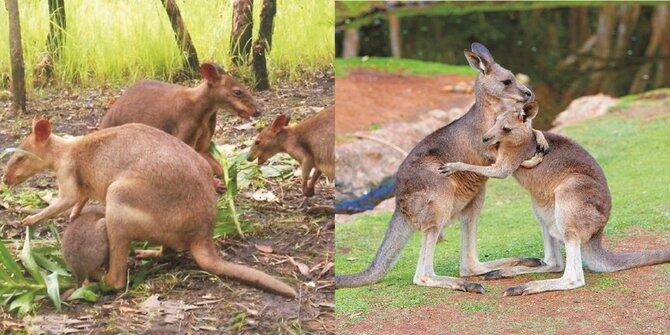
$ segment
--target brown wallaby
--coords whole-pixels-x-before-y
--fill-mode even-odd
[[[533,268],[521,266],[498,270],[488,274],[488,278],[498,278],[533,272],[564,272],[562,278],[536,281],[508,288],[503,295],[522,295],[558,290],[569,290],[585,285],[582,263],[582,252],[586,266],[596,272],[611,272],[636,267],[670,262],[670,249],[616,254],[604,250],[601,246],[604,228],[608,221],[611,208],[611,197],[603,171],[592,156],[578,144],[563,136],[551,133],[544,133],[551,149],[540,165],[531,169],[519,169],[521,162],[536,153],[534,132],[526,121],[535,117],[538,111],[537,103],[532,103],[517,111],[509,111],[499,116],[492,128],[483,137],[483,142],[497,149],[496,163],[488,166],[472,165],[460,162],[446,163],[440,168],[440,172],[450,175],[455,172],[466,171],[492,178],[504,178],[512,174],[531,194],[534,213],[552,242],[545,246],[545,265]],[[564,263],[560,252],[560,243],[565,244],[566,258]]]
[[[290,286],[262,272],[245,266],[223,261],[218,255],[212,235],[217,212],[217,198],[213,183],[211,169],[205,160],[190,147],[175,137],[155,128],[140,124],[131,124],[100,130],[81,137],[66,139],[51,133],[51,125],[47,119],[34,119],[32,133],[20,143],[20,148],[32,155],[16,151],[9,160],[3,179],[10,186],[18,184],[41,170],[53,170],[58,178],[59,198],[40,212],[24,219],[23,224],[31,225],[54,216],[89,198],[97,200],[105,205],[105,218],[109,249],[109,269],[104,279],[107,284],[116,289],[122,288],[126,283],[127,256],[131,241],[147,241],[179,251],[188,249],[199,266],[210,273],[226,276],[257,287],[289,297],[295,297],[296,293]]]
[[[429,135],[413,148],[400,167],[396,175],[397,182],[395,190],[396,208],[383,241],[371,265],[361,273],[336,276],[336,287],[350,287],[371,284],[381,279],[393,265],[415,229],[421,231],[423,236],[420,254],[413,282],[418,285],[450,288],[463,291],[483,293],[485,289],[479,284],[462,279],[436,275],[433,268],[434,250],[440,231],[448,223],[460,217],[462,225],[462,236],[460,274],[466,276],[483,274],[498,269],[519,265],[538,266],[542,263],[539,259],[511,258],[479,263],[476,245],[476,229],[484,198],[486,177],[472,173],[458,173],[448,179],[441,176],[437,168],[446,162],[463,161],[474,164],[486,164],[492,162],[495,158],[481,140],[482,135],[493,125],[496,117],[502,113],[505,105],[522,106],[533,99],[533,94],[528,88],[518,82],[510,71],[497,64],[486,47],[478,43],[473,43],[470,50],[464,50],[465,57],[478,74],[475,84],[476,102],[465,115]],[[537,143],[541,147],[536,155],[541,156],[546,149],[546,143]]]
[[[195,149],[208,161],[217,177],[223,174],[221,164],[209,153],[209,145],[215,130],[216,122],[216,109],[222,108],[244,118],[259,116],[260,112],[253,97],[247,88],[232,77],[226,74],[216,65],[212,63],[204,63],[199,66],[203,82],[194,88],[152,80],[142,81],[128,89],[117,99],[101,120],[99,128],[102,129],[129,123],[141,123],[155,127],[175,136]]]
[[[334,107],[330,106],[315,115],[309,117],[293,127],[287,127],[290,118],[284,114],[280,114],[273,123],[262,130],[258,135],[250,151],[248,160],[252,161],[258,158],[258,163],[262,164],[277,153],[286,152],[301,164],[302,178],[302,190],[304,195],[308,197],[314,195],[314,186],[323,172],[332,181],[334,177]],[[310,174],[313,168],[315,170],[310,181]]]
[[[79,216],[72,220],[68,225],[63,234],[61,241],[61,247],[65,263],[72,272],[78,285],[91,278],[98,280],[101,278],[108,262],[109,250],[109,244],[107,238],[107,234],[105,216],[105,208],[101,205],[86,205],[82,210]]]

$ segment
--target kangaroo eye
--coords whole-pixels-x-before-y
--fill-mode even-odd
[[[502,128],[503,132],[507,133],[511,132],[511,128],[505,127]]]
[[[256,140],[254,143],[255,145],[259,145],[260,144],[260,140]]]
[[[233,93],[236,97],[240,97],[242,95],[242,91],[239,89],[235,89],[234,88]]]
[[[503,80],[502,83],[506,86],[510,85],[512,82],[510,79],[506,79],[508,80]]]

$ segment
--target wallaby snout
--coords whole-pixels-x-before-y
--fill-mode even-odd
[[[493,138],[492,136],[490,137],[484,136],[482,139],[483,143],[487,143],[488,142]]]

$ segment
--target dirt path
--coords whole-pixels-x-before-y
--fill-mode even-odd
[[[457,75],[423,76],[392,74],[367,70],[353,70],[346,77],[338,78],[335,86],[336,106],[336,133],[347,133],[363,130],[368,130],[376,125],[394,121],[406,121],[411,120],[417,115],[435,109],[447,110],[457,107],[467,110],[474,101],[474,93],[455,93],[445,88],[460,83],[470,83],[475,80],[473,76]]]
[[[355,316],[338,317],[340,334],[552,334],[667,334],[670,324],[668,313],[670,306],[670,263],[607,274],[586,273],[586,286],[575,290],[563,292],[550,292],[536,295],[513,297],[502,297],[502,292],[508,287],[534,279],[559,277],[559,274],[547,275],[529,275],[494,281],[485,281],[478,278],[472,278],[486,287],[487,293],[483,295],[473,294],[437,289],[428,289],[438,294],[444,294],[444,303],[414,307],[406,309],[394,308],[384,309],[365,316],[363,321],[355,322]],[[670,247],[670,240],[635,232],[633,236],[623,241],[606,243],[615,252],[639,250],[641,245],[648,249]]]
[[[186,253],[144,264],[134,261],[130,268],[131,274],[137,274],[143,267],[151,270],[139,286],[126,292],[106,295],[96,303],[74,302],[60,312],[54,311],[49,300],[43,300],[40,308],[33,316],[23,319],[12,317],[0,308],[0,331],[64,332],[114,334],[121,332],[166,334],[273,333],[313,332],[326,334],[335,332],[333,273],[332,267],[334,242],[333,219],[327,216],[307,215],[298,207],[302,202],[299,177],[286,180],[268,180],[264,186],[280,198],[277,203],[262,202],[238,196],[236,201],[245,221],[251,222],[257,229],[244,240],[237,237],[219,238],[217,242],[221,255],[228,260],[248,265],[281,277],[300,291],[299,299],[291,301],[201,271]],[[74,92],[59,91],[32,98],[28,104],[29,115],[14,117],[1,115],[0,148],[12,147],[28,133],[33,113],[39,113],[51,118],[56,134],[80,135],[87,133],[87,125],[95,125],[110,104],[120,93],[121,89]],[[333,103],[333,79],[328,77],[317,82],[298,85],[283,85],[256,95],[264,114],[263,120],[270,122],[279,112],[292,112],[293,120],[300,120],[320,108]],[[219,112],[215,141],[219,144],[234,144],[239,151],[248,146],[256,131],[252,123]],[[15,206],[3,207],[0,202],[0,239],[23,240],[24,229],[17,224],[23,216]],[[51,174],[43,173],[13,191],[57,189],[55,180]],[[322,181],[317,187],[317,196],[309,200],[311,204],[332,204],[333,188]],[[41,225],[35,231],[35,241],[51,237],[47,225]],[[256,245],[272,246],[272,253],[261,252]],[[66,223],[64,219],[56,219],[56,225],[61,232]],[[0,102],[0,113],[7,110],[8,102]],[[296,264],[304,264],[309,272],[301,270]],[[0,170],[4,170],[5,159],[0,162]]]

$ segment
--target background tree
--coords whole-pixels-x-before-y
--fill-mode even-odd
[[[233,14],[230,47],[230,53],[234,64],[238,66],[244,63],[248,60],[251,53],[252,39],[253,15],[252,17],[253,1],[251,0],[233,0]]]
[[[10,53],[12,78],[11,83],[11,89],[13,97],[13,101],[11,107],[14,113],[24,113],[26,109],[26,101],[25,78],[23,55],[21,40],[20,21],[19,10],[17,0],[5,0],[6,8],[8,12],[9,44]]]
[[[183,55],[183,68],[188,74],[188,76],[198,73],[199,63],[196,50],[193,44],[189,33],[186,28],[175,0],[160,0],[165,8],[173,29],[177,43]]]
[[[258,38],[255,42],[253,48],[253,57],[252,64],[256,81],[256,89],[261,90],[270,89],[267,67],[266,56],[267,51],[271,49],[274,17],[276,13],[276,0],[263,0],[261,12],[259,32]]]

